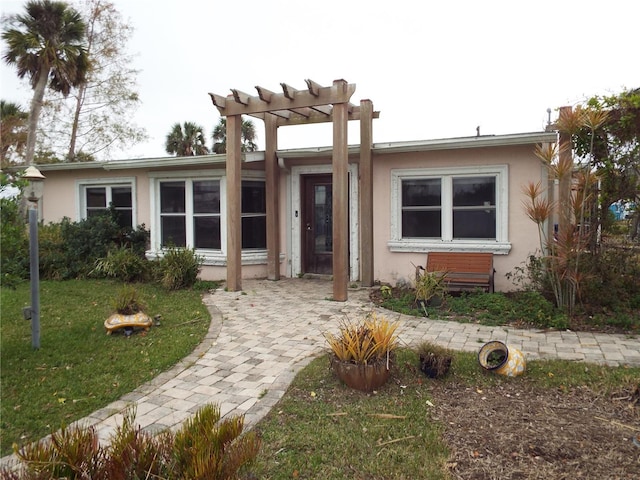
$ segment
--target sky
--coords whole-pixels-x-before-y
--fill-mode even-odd
[[[369,98],[381,116],[373,122],[373,143],[474,136],[479,125],[481,135],[543,131],[551,108],[553,117],[560,106],[578,104],[590,96],[616,94],[627,88],[640,88],[638,25],[640,3],[627,0],[592,1],[402,0],[387,1],[324,0],[315,2],[296,0],[112,0],[124,18],[135,28],[126,50],[133,55],[133,67],[140,70],[136,82],[142,102],[132,120],[146,129],[149,140],[119,154],[118,158],[165,157],[164,141],[174,123],[190,121],[203,126],[210,146],[210,134],[220,118],[207,93],[229,95],[231,87],[257,96],[256,85],[281,93],[280,82],[304,90],[306,78],[328,87],[338,78],[357,85],[351,103]],[[283,149],[332,145],[331,124],[282,127],[278,130],[278,148]],[[25,82],[19,83],[14,69],[3,62],[0,66],[0,92],[2,99],[19,103],[27,110],[32,93]],[[1,14],[23,12],[25,1],[0,0]],[[359,144],[358,122],[349,122],[348,144]],[[264,122],[254,118],[260,149],[264,148]]]

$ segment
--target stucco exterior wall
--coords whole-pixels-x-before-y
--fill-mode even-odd
[[[539,181],[543,172],[540,162],[535,156],[531,145],[506,147],[448,150],[381,155],[374,155],[374,261],[374,279],[394,285],[398,282],[411,281],[415,273],[415,266],[426,264],[427,252],[391,252],[388,243],[392,237],[391,226],[391,211],[395,206],[391,204],[391,170],[396,169],[418,169],[497,165],[508,165],[508,240],[512,248],[507,255],[494,255],[495,281],[496,290],[508,291],[515,288],[505,275],[526,260],[527,256],[538,248],[537,226],[525,215],[523,208],[521,186],[530,180]],[[456,250],[453,243],[450,250]]]
[[[509,291],[515,287],[504,275],[523,265],[529,255],[539,249],[537,227],[524,213],[521,187],[529,181],[546,183],[546,172],[534,153],[532,144],[521,145],[462,148],[449,148],[393,153],[376,150],[373,155],[373,175],[374,279],[380,282],[393,284],[412,281],[416,265],[425,265],[428,248],[410,248],[396,252],[390,242],[393,238],[391,225],[393,211],[399,207],[393,204],[392,173],[405,170],[422,171],[437,169],[441,172],[463,167],[473,168],[500,165],[506,172],[507,241],[510,248],[494,255],[495,284],[496,290]],[[171,178],[171,174],[202,176],[214,171],[219,175],[224,173],[224,158],[204,159],[199,165],[192,165],[192,159],[184,159],[174,166],[163,164],[161,158],[140,169],[135,161],[129,161],[135,168],[114,166],[108,169],[94,166],[86,168],[78,165],[42,168],[46,177],[41,217],[45,223],[60,221],[64,216],[76,221],[81,218],[79,188],[81,182],[127,179],[132,180],[134,196],[134,222],[150,229],[158,222],[153,216],[152,184],[154,177]],[[281,164],[279,184],[280,276],[297,276],[302,232],[294,210],[299,208],[299,191],[301,175],[315,173],[320,165],[323,172],[331,172],[331,154],[322,153],[317,155],[312,152],[299,158],[289,154]],[[266,255],[264,261],[254,259],[242,265],[242,277],[247,278],[265,278],[267,274]],[[200,278],[211,280],[225,280],[226,267],[218,256],[217,265],[203,265]],[[357,188],[350,191],[350,218],[358,220]],[[352,182],[358,178],[358,154],[351,154],[349,161]],[[244,170],[264,171],[264,161],[254,161],[242,165]],[[445,247],[455,252],[457,246],[454,240]],[[298,204],[291,206],[297,195]],[[350,255],[357,254],[357,245]],[[350,228],[358,228],[357,221]]]

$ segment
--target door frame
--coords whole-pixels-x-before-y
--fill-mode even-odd
[[[302,272],[302,242],[304,241],[302,233],[302,216],[303,200],[301,192],[302,184],[302,176],[317,174],[332,174],[332,164],[324,165],[300,166],[291,166],[291,244],[291,268],[292,276],[299,276]],[[349,281],[355,281],[359,280],[359,220],[358,211],[359,207],[358,184],[358,164],[349,164],[349,178],[348,182],[349,196]]]

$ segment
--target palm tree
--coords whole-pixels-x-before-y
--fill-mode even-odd
[[[0,160],[2,169],[9,165],[13,154],[22,155],[27,141],[27,126],[28,114],[16,103],[0,100]]]
[[[83,83],[89,67],[89,62],[84,43],[85,35],[85,24],[78,12],[65,3],[46,0],[32,0],[25,5],[26,14],[12,16],[8,27],[2,32],[2,37],[8,46],[3,58],[7,64],[17,66],[18,78],[28,77],[34,93],[32,98],[28,126],[28,135],[26,149],[26,164],[32,164],[35,150],[36,132],[46,86],[65,95],[69,94],[71,88]]]
[[[251,120],[244,120],[243,118],[241,128],[241,150],[244,152],[251,152],[256,151],[258,147],[255,141],[257,137],[254,124]],[[214,128],[212,136],[214,144],[213,149],[215,154],[226,153],[226,118],[221,116],[219,123]]]
[[[179,156],[187,156],[204,155],[210,152],[205,144],[205,137],[202,127],[192,122],[185,122],[181,127],[180,123],[175,123],[166,138],[165,148],[167,153]]]

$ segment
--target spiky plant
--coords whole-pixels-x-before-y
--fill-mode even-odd
[[[575,164],[571,150],[571,137],[582,129],[590,129],[592,133],[606,121],[606,113],[578,107],[576,109],[562,108],[556,125],[560,133],[561,146],[547,145],[536,147],[535,154],[548,169],[550,178],[556,180],[559,186],[559,199],[555,202],[549,201],[541,184],[528,183],[522,190],[526,197],[524,204],[526,214],[538,225],[539,237],[545,271],[550,282],[557,305],[571,315],[580,291],[580,284],[586,276],[581,271],[580,258],[592,242],[594,233],[588,227],[594,197],[593,193],[596,179],[592,171],[593,167],[590,161],[583,165]],[[553,236],[544,229],[547,222],[553,218],[553,214],[557,212],[558,228]]]
[[[389,356],[399,347],[396,332],[399,323],[390,321],[383,316],[373,312],[355,323],[347,319],[342,320],[339,326],[339,333],[335,335],[329,331],[324,334],[331,350],[339,361],[358,364],[368,364],[384,360],[389,361]]]
[[[255,431],[243,434],[244,416],[233,416],[220,420],[220,406],[210,404],[203,407],[176,432],[166,431],[154,436],[134,426],[135,409],[130,409],[125,412],[122,424],[118,426],[108,446],[100,445],[95,427],[78,426],[63,428],[46,439],[19,449],[13,447],[24,468],[20,471],[7,468],[0,470],[1,478],[20,480],[36,480],[57,478],[103,480],[154,479],[201,480],[229,480],[239,478],[241,469],[249,464],[258,454],[261,443]]]
[[[237,478],[237,474],[240,469],[254,460],[259,451],[261,442],[254,430],[242,436],[244,425],[243,415],[220,420],[220,408],[216,405],[207,405],[198,411],[192,419],[187,420],[175,435],[174,448],[176,463],[175,468],[179,478],[198,480],[213,479],[230,479]]]

